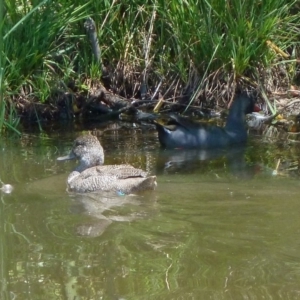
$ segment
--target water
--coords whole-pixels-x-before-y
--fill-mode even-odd
[[[11,194],[1,193],[0,210],[0,269],[1,299],[300,299],[300,223],[299,180],[297,164],[300,152],[297,144],[290,146],[286,143],[279,145],[264,143],[259,139],[252,140],[246,149],[234,149],[230,152],[160,151],[156,135],[152,132],[129,129],[116,130],[102,127],[100,138],[104,146],[107,163],[130,163],[137,167],[141,167],[158,176],[158,187],[156,191],[136,196],[88,195],[69,195],[65,190],[65,181],[68,173],[74,166],[75,162],[57,162],[56,158],[67,153],[78,131],[25,135],[21,138],[2,138],[0,142],[0,179],[15,186]],[[278,176],[271,176],[278,163]]]

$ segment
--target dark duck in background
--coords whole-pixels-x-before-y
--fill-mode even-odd
[[[225,127],[194,122],[184,117],[173,114],[169,116],[170,118],[168,125],[163,125],[155,122],[158,133],[159,140],[162,147],[170,149],[179,148],[197,148],[201,149],[214,148],[223,148],[231,145],[242,144],[247,141],[247,130],[245,122],[245,115],[254,111],[255,111],[255,102],[253,98],[245,93],[242,93],[236,96],[230,108]]]

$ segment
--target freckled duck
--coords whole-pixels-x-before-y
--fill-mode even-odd
[[[241,144],[247,141],[247,130],[245,124],[245,115],[254,111],[255,107],[253,98],[244,93],[236,96],[230,108],[229,113],[225,127],[193,122],[183,117],[174,114],[170,116],[170,120],[168,125],[163,125],[155,122],[158,133],[159,141],[164,148],[197,148],[201,149],[210,148],[220,148],[235,144]]]
[[[120,165],[102,165],[104,162],[104,154],[103,149],[99,141],[95,136],[89,135],[85,135],[77,138],[69,155],[57,158],[60,161],[74,159],[79,159],[79,166],[76,167],[74,171],[69,174],[67,181],[69,191],[80,193],[99,191],[114,191],[123,194],[127,194],[134,193],[146,190],[153,190],[156,186],[156,176],[148,176],[146,172],[140,169],[134,168],[133,166],[124,164]]]

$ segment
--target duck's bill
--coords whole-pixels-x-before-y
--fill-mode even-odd
[[[72,153],[69,154],[65,156],[59,157],[57,159],[58,161],[71,160],[76,158],[76,156]]]

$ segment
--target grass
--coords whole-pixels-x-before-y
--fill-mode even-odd
[[[299,36],[299,17],[297,1],[278,0],[254,1],[241,0],[221,1],[216,0],[196,1],[177,0],[169,2],[160,0],[134,1],[72,1],[67,0],[56,2],[46,0],[39,2],[31,0],[13,1],[6,0],[0,3],[0,50],[0,90],[1,94],[0,113],[0,129],[5,130],[9,122],[15,129],[14,118],[9,119],[14,113],[13,106],[18,112],[29,103],[50,103],[55,106],[58,100],[53,95],[53,91],[74,92],[80,90],[81,85],[90,88],[101,78],[101,70],[93,59],[91,48],[84,29],[84,22],[87,17],[92,17],[96,21],[103,62],[110,75],[110,89],[125,97],[141,97],[140,85],[147,85],[149,92],[154,91],[159,84],[164,98],[178,99],[183,93],[189,95],[190,103],[196,103],[204,99],[216,98],[223,94],[228,100],[237,89],[249,86],[256,89],[259,85],[257,79],[264,76],[264,81],[278,82],[276,75],[279,61],[286,71],[288,84],[294,80],[297,70],[295,66]],[[284,61],[275,49],[268,46],[268,40],[291,56]]]
[[[16,115],[15,113],[14,106],[10,105],[10,101],[4,99],[4,73],[5,57],[3,54],[3,44],[4,40],[3,33],[3,28],[4,20],[3,16],[4,12],[4,6],[2,2],[0,4],[0,135],[5,129],[11,130],[18,134],[20,134],[21,133],[17,130],[18,122],[19,124],[19,119]]]

